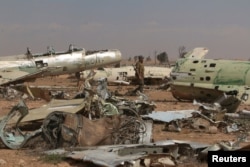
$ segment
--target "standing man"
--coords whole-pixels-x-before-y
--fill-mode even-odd
[[[69,47],[69,51],[71,54],[74,50],[74,48],[73,44],[70,44]]]
[[[144,66],[143,61],[144,57],[143,56],[139,56],[139,59],[135,66],[135,74],[137,81],[137,82],[139,86],[134,90],[135,94],[138,90],[142,93],[143,93],[144,81]]]

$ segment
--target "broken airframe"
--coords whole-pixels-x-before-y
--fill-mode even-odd
[[[103,78],[98,80],[98,85],[96,91],[92,89],[90,84],[86,82],[84,90],[73,99],[67,100],[62,100],[54,99],[46,105],[35,109],[29,110],[23,101],[12,108],[8,115],[1,120],[0,125],[0,137],[5,146],[12,149],[17,149],[27,147],[41,147],[47,150],[45,154],[61,154],[66,157],[103,166],[136,166],[139,164],[146,166],[159,165],[163,166],[165,165],[174,166],[183,160],[196,157],[199,159],[205,158],[208,151],[229,150],[240,150],[239,143],[246,140],[249,129],[249,111],[243,111],[235,113],[240,102],[234,94],[226,93],[210,103],[201,103],[194,100],[194,104],[200,106],[198,110],[181,111],[155,112],[155,104],[147,99],[145,95],[139,94],[143,96],[138,100],[132,101],[114,96],[107,90],[107,79]],[[196,131],[202,131],[206,133],[215,133],[219,130],[226,133],[230,133],[239,131],[244,132],[235,142],[220,142],[214,145],[204,144],[186,141],[168,140],[153,143],[151,135],[153,122],[151,120],[165,123],[165,130],[179,132],[182,128],[187,127]],[[32,129],[27,129],[27,125],[32,123]]]

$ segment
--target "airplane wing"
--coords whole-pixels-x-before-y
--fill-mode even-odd
[[[41,76],[44,71],[42,70],[37,71],[33,72],[21,71],[17,69],[18,70],[12,70],[0,71],[0,85],[5,85],[13,83],[19,83],[17,82],[22,81],[32,79],[36,77]]]
[[[19,83],[31,80],[35,80],[36,78],[44,76],[42,75],[48,72],[48,71],[52,72],[53,70],[57,70],[64,67],[60,66],[54,66],[56,67],[51,67],[33,68],[28,68],[24,70],[23,70],[19,68],[12,68],[5,70],[0,70],[0,86],[4,86],[6,85]]]

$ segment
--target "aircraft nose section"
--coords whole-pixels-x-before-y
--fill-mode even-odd
[[[121,61],[122,57],[122,55],[120,51],[119,50],[115,50],[115,58],[117,61]]]

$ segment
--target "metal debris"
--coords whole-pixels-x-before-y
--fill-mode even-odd
[[[20,98],[22,95],[23,94],[14,89],[9,86],[3,87],[5,86],[0,86],[0,98],[3,98],[9,100],[17,98]]]
[[[143,118],[150,118],[156,121],[160,121],[165,122],[167,123],[172,121],[175,120],[179,119],[183,119],[187,118],[192,117],[192,113],[195,113],[200,111],[192,110],[180,110],[178,111],[152,111],[154,112],[147,114],[149,115],[142,115]]]
[[[250,119],[250,111],[245,110],[241,110],[243,111],[240,111],[236,113],[226,113],[225,116],[230,117],[237,119]]]
[[[227,132],[229,133],[239,131],[239,129],[236,123],[234,123],[231,125],[226,127]]]
[[[144,121],[135,117],[128,117],[123,115],[119,115],[110,117],[106,117],[95,120],[90,120],[83,116],[76,114],[71,114],[63,112],[53,112],[45,118],[42,127],[43,133],[46,137],[51,145],[55,148],[61,147],[80,146],[90,146],[118,144],[135,144],[140,142],[144,143],[144,141],[149,142],[149,141],[144,140],[144,136],[151,135],[151,131],[149,134],[144,134],[147,132],[146,128],[147,128]],[[148,126],[152,126],[152,123],[148,125]]]
[[[214,102],[208,103],[200,103],[195,100],[193,102],[194,105],[198,105],[201,107],[198,109],[204,113],[212,113],[217,112],[215,113],[222,112],[226,112],[231,113],[236,111],[239,106],[241,102],[241,101],[237,100],[239,99],[234,95],[223,93],[223,94],[213,101]]]
[[[22,101],[16,106],[14,106],[10,113],[4,118],[2,120],[0,124],[0,136],[3,142],[8,148],[15,149],[22,148],[28,140],[31,141],[34,136],[39,134],[45,136],[46,141],[50,142],[46,143],[54,148],[65,146],[89,146],[111,144],[127,144],[144,143],[144,142],[148,143],[151,141],[152,127],[152,122],[146,122],[137,117],[131,117],[123,115],[117,115],[108,117],[104,117],[99,119],[94,120],[90,120],[82,115],[64,112],[53,112],[48,115],[44,120],[40,128],[29,133],[25,133],[20,130],[20,122],[22,122],[22,119],[29,115],[27,105]]]
[[[32,132],[23,132],[23,131],[19,129],[19,125],[22,119],[27,115],[28,115],[28,109],[24,102],[22,101],[21,101],[15,106],[14,106],[7,116],[2,119],[0,123],[0,137],[3,143],[9,148],[14,149],[18,149],[22,147],[29,139],[38,134],[41,132],[41,129],[36,130]],[[15,124],[10,124],[11,121],[15,120]]]
[[[184,160],[182,157],[190,158],[194,156],[201,150],[208,147],[210,145],[199,143],[186,141],[170,140],[165,140],[157,142],[146,144],[118,145],[114,145],[94,147],[81,147],[59,150],[52,150],[44,152],[47,154],[64,154],[67,158],[71,158],[80,161],[87,162],[91,162],[97,165],[114,167],[119,166],[128,166],[126,165],[137,167],[139,164],[147,167],[156,165],[163,166],[177,166],[177,161]]]
[[[152,122],[148,121],[143,121],[139,115],[150,113],[155,108],[155,104],[142,99],[140,100],[130,101],[125,99],[121,99],[111,96],[106,96],[108,93],[107,88],[105,85],[106,80],[100,80],[100,85],[98,88],[99,95],[90,89],[84,89],[86,97],[85,98],[77,99],[63,100],[53,99],[50,103],[39,108],[30,110],[30,112],[23,101],[12,109],[8,117],[3,119],[1,123],[2,132],[1,136],[5,142],[7,147],[15,149],[16,148],[20,148],[26,143],[26,138],[30,138],[34,135],[38,133],[42,134],[46,137],[45,141],[49,141],[53,148],[66,145],[91,146],[95,145],[110,144],[146,143],[151,142],[152,126]],[[40,121],[43,120],[43,122],[40,129],[36,130],[26,137],[19,131],[19,123],[24,123],[38,121]],[[11,119],[13,113],[17,113],[20,109],[21,117],[17,119]],[[17,125],[8,129],[6,128],[7,122]],[[17,131],[21,133],[16,136],[7,131]],[[8,145],[8,141],[13,141],[14,144]],[[82,135],[84,134],[88,134],[88,136]]]

